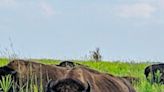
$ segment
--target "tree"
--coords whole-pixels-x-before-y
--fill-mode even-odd
[[[101,57],[100,50],[99,48],[96,48],[95,51],[91,51],[91,57],[93,60],[97,62],[97,61],[101,61],[102,55]]]

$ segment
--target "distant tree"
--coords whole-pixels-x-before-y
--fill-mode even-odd
[[[97,61],[101,61],[102,55],[101,57],[100,50],[99,48],[96,48],[95,51],[91,51],[91,57],[93,60],[97,62]]]

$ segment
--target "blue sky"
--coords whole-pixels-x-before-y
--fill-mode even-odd
[[[10,49],[10,43],[13,42],[13,47],[15,51],[20,57],[33,58],[52,58],[65,60],[66,59],[82,59],[89,54],[89,51],[93,50],[97,47],[99,47],[103,56],[103,60],[143,60],[164,61],[164,0],[0,0],[0,51],[4,52],[6,48]]]

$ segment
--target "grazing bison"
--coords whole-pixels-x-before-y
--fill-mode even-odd
[[[57,81],[52,81],[48,83],[47,89],[48,91],[46,92],[135,92],[134,88],[132,86],[127,80],[113,76],[113,75],[101,73],[92,69],[86,68],[88,67],[78,66],[80,67],[76,67],[69,70],[65,76],[64,79],[60,80],[56,82]],[[83,86],[83,91],[78,91],[80,86]],[[75,88],[68,88],[73,86],[74,84]],[[88,85],[87,87],[82,85]],[[55,91],[58,90],[60,91]],[[68,90],[70,91],[67,91]]]
[[[155,83],[153,82],[158,83],[159,83],[159,82],[155,74],[156,72],[157,74],[157,70],[158,71],[163,74],[164,72],[164,64],[152,64],[154,65],[147,66],[145,69],[144,73],[147,80],[148,80],[149,73],[153,74],[152,75],[151,82]]]
[[[65,75],[65,73],[69,70],[62,67],[60,67],[48,65],[38,63],[26,60],[14,60],[12,61],[8,64],[7,65],[0,68],[0,77],[5,75],[10,74],[14,76],[15,81],[17,84],[17,85],[21,86],[26,85],[27,82],[32,84],[38,84],[38,86],[44,85],[43,86],[43,90],[45,90],[46,86],[46,85],[50,79],[55,80],[59,79]]]
[[[47,91],[45,92],[90,92],[90,87],[89,83],[86,87],[81,81],[70,78],[65,78],[67,79],[63,79],[54,81],[53,80],[48,83],[47,87]]]

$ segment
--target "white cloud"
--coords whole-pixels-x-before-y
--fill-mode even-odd
[[[44,14],[47,16],[51,16],[55,15],[55,11],[51,5],[47,3],[43,2],[42,1],[39,5],[42,12]]]
[[[144,18],[148,18],[152,17],[155,11],[156,11],[156,7],[153,6],[149,4],[145,3],[138,3],[134,4],[120,5],[117,9],[117,15],[123,17],[137,17]]]

